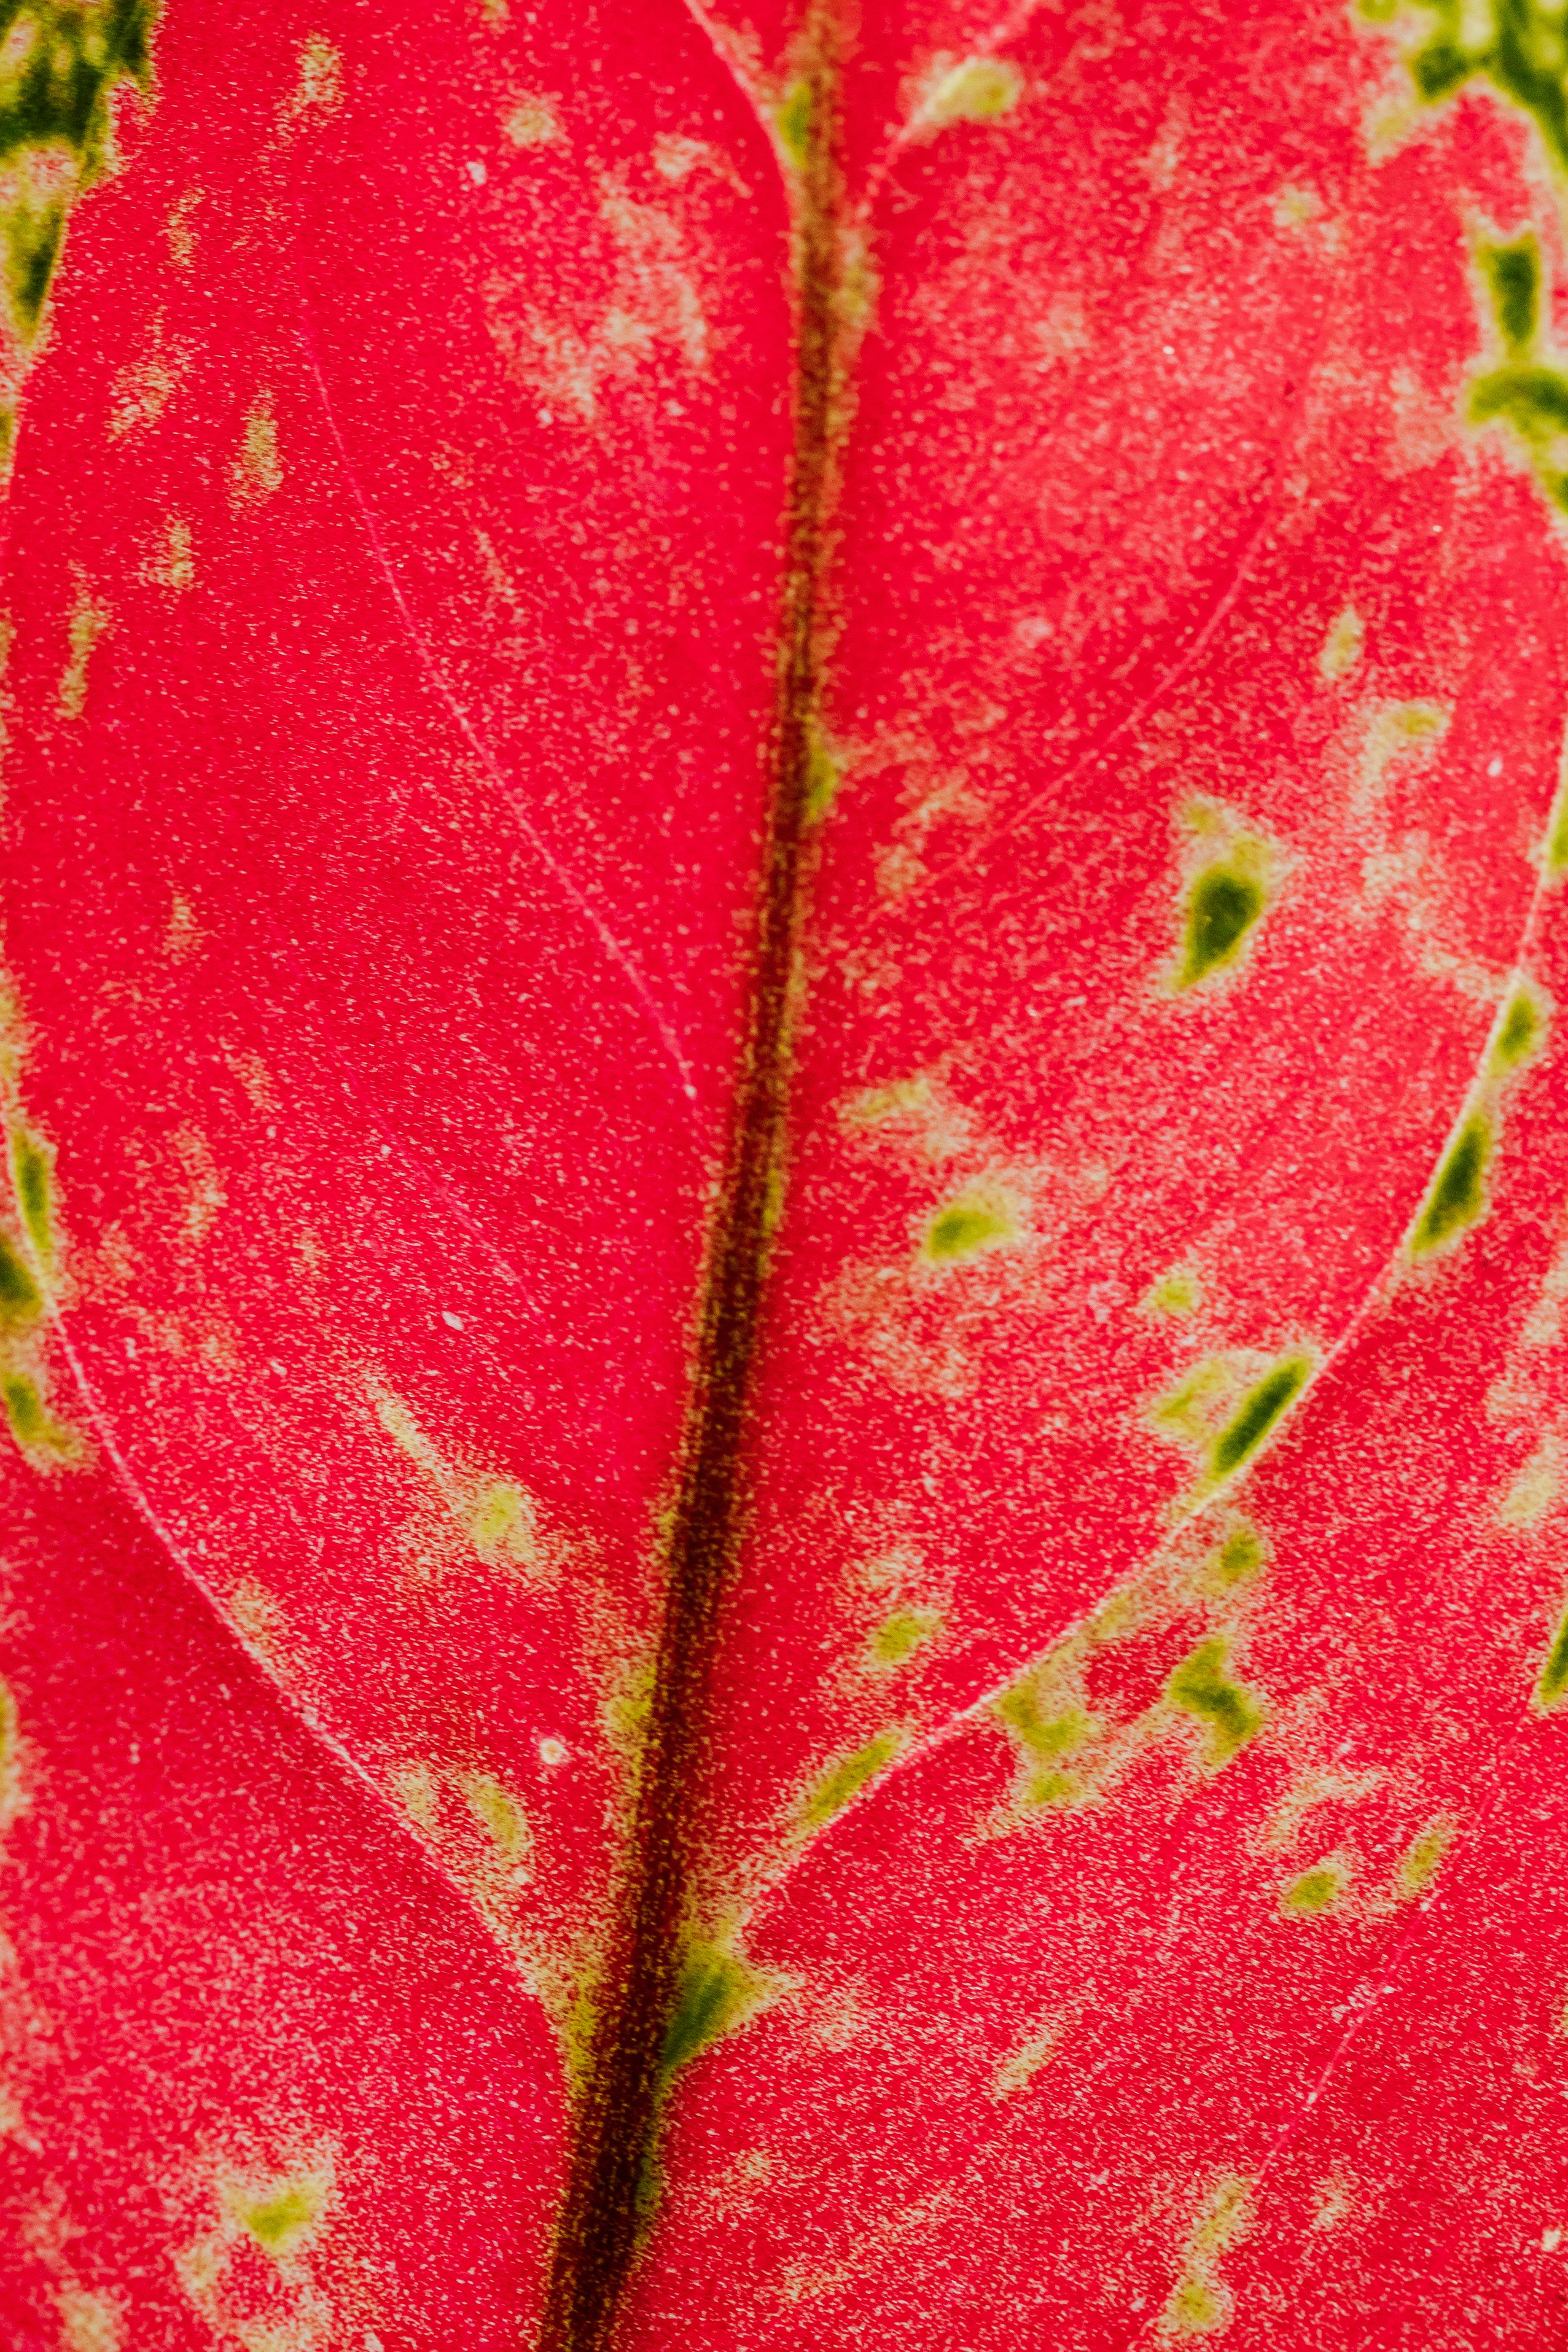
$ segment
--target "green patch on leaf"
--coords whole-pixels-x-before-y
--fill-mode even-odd
[[[1512,429],[1529,459],[1541,488],[1558,508],[1568,511],[1568,478],[1560,460],[1562,438],[1568,426],[1568,373],[1543,364],[1512,364],[1478,378],[1471,389],[1469,413],[1472,423],[1501,422]]]
[[[1346,605],[1336,617],[1329,630],[1319,656],[1318,669],[1325,682],[1334,682],[1350,675],[1360,665],[1364,646],[1364,625],[1353,606]]]
[[[922,128],[937,129],[956,121],[992,121],[1008,113],[1017,103],[1024,87],[1022,75],[1012,62],[994,57],[973,57],[952,66],[939,80],[919,110],[918,121]]]
[[[1202,1573],[1206,1583],[1226,1592],[1256,1578],[1267,1560],[1267,1548],[1261,1536],[1250,1523],[1242,1520],[1230,1529],[1222,1540],[1205,1559]]]
[[[827,1769],[814,1786],[802,1807],[799,1817],[801,1828],[808,1832],[816,1830],[841,1812],[893,1759],[902,1745],[902,1735],[895,1729],[886,1729]]]
[[[928,1259],[941,1263],[963,1259],[1016,1239],[1018,1232],[1017,1219],[1009,1205],[996,1197],[973,1191],[961,1195],[938,1213],[927,1228],[922,1249]]]
[[[597,1977],[590,1967],[580,1966],[564,1982],[546,1982],[544,1988],[547,2008],[556,2027],[567,2080],[574,2096],[580,2097],[589,2082],[601,2020],[601,2003]]]
[[[1228,1647],[1224,1638],[1215,1636],[1202,1642],[1172,1673],[1165,1686],[1169,1703],[1205,1725],[1209,1734],[1205,1763],[1209,1770],[1221,1769],[1258,1733],[1266,1716],[1260,1695],[1234,1680],[1228,1673]]]
[[[63,244],[68,207],[64,199],[35,199],[29,191],[14,197],[2,216],[5,245],[5,285],[10,316],[19,340],[26,346],[36,341],[47,296]]]
[[[1560,764],[1557,787],[1548,816],[1540,855],[1543,877],[1549,881],[1556,880],[1568,871],[1568,752]]]
[[[1314,1359],[1304,1347],[1268,1361],[1256,1352],[1215,1354],[1190,1365],[1173,1387],[1149,1402],[1146,1417],[1161,1435],[1188,1450],[1202,1469],[1194,1500],[1209,1494],[1251,1458],[1312,1375]]]
[[[1479,255],[1500,337],[1510,357],[1519,361],[1528,356],[1536,338],[1540,310],[1541,267],[1539,249],[1533,235],[1528,234],[1506,243],[1481,247]]]
[[[1539,1673],[1533,1696],[1533,1704],[1538,1712],[1547,1712],[1558,1706],[1568,1692],[1568,1610],[1560,1621],[1549,1651]]]
[[[1193,988],[1212,973],[1235,962],[1247,936],[1265,909],[1268,899],[1261,879],[1234,861],[1205,869],[1193,880],[1187,902],[1184,960],[1174,985],[1182,992]]]
[[[1231,2308],[1224,2294],[1205,2278],[1193,2274],[1180,2280],[1166,2303],[1162,2316],[1163,2331],[1177,2336],[1213,2333],[1227,2326]]]
[[[1546,1010],[1531,988],[1522,985],[1516,988],[1507,1001],[1492,1049],[1490,1060],[1498,1073],[1511,1072],[1534,1055],[1543,1039],[1547,1023]]]
[[[769,1982],[722,1943],[703,1941],[689,1945],[682,1959],[674,2003],[667,2025],[660,2059],[660,2078],[666,2084],[680,2067],[755,2014],[773,1991]]]
[[[1233,2299],[1219,2273],[1219,2263],[1229,2248],[1248,2229],[1252,2212],[1252,2185],[1241,2175],[1226,2174],[1217,2181],[1208,2196],[1187,2241],[1182,2273],[1160,2315],[1159,2332],[1166,2336],[1187,2336],[1214,2333],[1228,2326],[1233,2312]]]
[[[1312,1370],[1310,1358],[1294,1354],[1280,1359],[1243,1400],[1238,1410],[1215,1439],[1210,1458],[1209,1475],[1215,1482],[1229,1476],[1254,1454],[1308,1381]]]
[[[653,1713],[656,1681],[655,1662],[644,1654],[620,1662],[610,1679],[601,1706],[601,1720],[608,1741],[623,1757],[631,1758],[639,1751]]]
[[[1026,1777],[1018,1801],[1029,1810],[1069,1807],[1082,1792],[1079,1777],[1068,1768],[1073,1759],[1092,1738],[1100,1727],[1098,1719],[1083,1708],[1072,1706],[1047,1713],[1029,1675],[1010,1685],[994,1703],[994,1712],[1014,1738],[1026,1763]]]
[[[53,1418],[35,1380],[27,1373],[13,1369],[0,1370],[0,1403],[12,1434],[25,1451],[67,1457],[75,1450],[71,1433]]]
[[[810,732],[806,757],[805,816],[808,824],[819,822],[827,813],[835,801],[841,780],[841,765],[816,727]]]
[[[1433,1882],[1457,1832],[1458,1824],[1451,1815],[1440,1813],[1428,1822],[1411,1842],[1397,1867],[1394,1884],[1396,1895],[1403,1900],[1412,1900],[1422,1895]]]
[[[1568,379],[1559,371],[1546,366],[1520,364],[1495,370],[1478,379],[1471,392],[1470,412],[1473,421],[1480,423],[1506,417],[1529,439],[1543,429],[1555,432],[1568,425]]]
[[[521,1487],[510,1481],[481,1481],[468,1498],[463,1515],[468,1533],[479,1558],[488,1564],[502,1561],[529,1562],[534,1551],[534,1513],[531,1499]]]
[[[526,1859],[531,1846],[531,1833],[521,1806],[499,1780],[488,1774],[465,1775],[460,1783],[463,1796],[471,1814],[491,1841],[500,1860],[516,1866]]]
[[[1492,1149],[1489,1123],[1478,1113],[1468,1120],[1441,1160],[1416,1223],[1412,1244],[1415,1254],[1421,1256],[1438,1250],[1479,1220],[1486,1208],[1485,1175]]]
[[[0,1232],[0,1324],[15,1328],[36,1323],[42,1311],[42,1298],[28,1267],[14,1244]]]
[[[1331,1856],[1299,1875],[1281,1889],[1279,1900],[1280,1913],[1289,1918],[1304,1919],[1320,1916],[1336,1907],[1346,1890],[1349,1875],[1345,1864]]]
[[[774,119],[780,142],[788,160],[799,168],[805,168],[810,159],[815,123],[816,105],[813,85],[808,79],[801,78],[790,87],[775,111]]]
[[[1179,1265],[1169,1269],[1152,1283],[1140,1302],[1140,1311],[1152,1318],[1165,1321],[1182,1321],[1196,1314],[1203,1305],[1203,1290],[1199,1275],[1190,1267]]]
[[[235,2196],[231,2204],[236,2218],[261,2249],[275,2259],[286,2258],[319,2224],[326,2206],[327,2189],[325,2181],[318,2176],[309,2175],[271,2182],[258,2197]]]
[[[52,1207],[53,1180],[53,1156],[48,1145],[19,1121],[12,1128],[9,1141],[12,1179],[22,1217],[40,1265],[47,1271],[53,1266],[57,1255]]]
[[[942,1621],[936,1611],[916,1607],[905,1607],[894,1611],[873,1632],[867,1645],[870,1663],[876,1670],[887,1672],[903,1665],[921,1645],[940,1631]]]

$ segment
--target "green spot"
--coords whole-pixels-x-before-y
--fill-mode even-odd
[[[1260,880],[1233,863],[1206,868],[1193,882],[1187,908],[1184,959],[1176,984],[1179,990],[1190,989],[1216,970],[1234,962],[1247,936],[1265,908],[1266,896]]]
[[[14,1370],[0,1371],[0,1401],[13,1435],[23,1448],[64,1453],[68,1449],[68,1434],[51,1416],[35,1381],[24,1373]]]
[[[602,1705],[601,1718],[611,1746],[626,1755],[635,1754],[641,1745],[652,1718],[656,1679],[654,1663],[645,1656],[624,1661],[612,1679]]]
[[[1452,94],[1477,68],[1457,44],[1437,38],[1409,62],[1418,93],[1429,102],[1435,102]]]
[[[1211,2333],[1225,2327],[1229,2318],[1229,2306],[1210,2282],[1196,2274],[1184,2277],[1169,2297],[1161,2318],[1163,2330],[1171,2335],[1184,2336]]]
[[[26,1325],[36,1320],[41,1312],[42,1301],[29,1269],[10,1240],[0,1233],[0,1322],[15,1327]]]
[[[1319,672],[1325,681],[1335,681],[1347,676],[1357,667],[1362,658],[1364,646],[1364,625],[1353,606],[1347,605],[1335,619],[1329,631],[1319,656]]]
[[[1243,1521],[1233,1528],[1203,1563],[1206,1580],[1223,1589],[1231,1590],[1257,1576],[1268,1557],[1262,1538],[1250,1524]]]
[[[13,1181],[24,1222],[40,1263],[48,1269],[56,1258],[52,1217],[52,1153],[45,1143],[19,1122],[11,1131],[10,1147]]]
[[[1563,440],[1568,429],[1568,375],[1548,365],[1515,362],[1477,378],[1470,390],[1469,417],[1477,425],[1498,420],[1510,427],[1522,446],[1540,487],[1561,509],[1568,512],[1568,478],[1563,465]]]
[[[763,1207],[762,1225],[764,1238],[770,1241],[781,1223],[787,1198],[788,1180],[783,1151],[776,1151],[772,1159],[767,1170]]]
[[[1442,1160],[1415,1227],[1413,1244],[1415,1253],[1421,1255],[1436,1250],[1478,1221],[1485,1208],[1485,1173],[1489,1155],[1489,1138],[1485,1121],[1479,1114],[1468,1120]]]
[[[527,1822],[516,1801],[499,1780],[489,1775],[466,1776],[461,1783],[464,1798],[473,1816],[489,1835],[502,1861],[514,1865],[525,1858],[532,1844]]]
[[[1021,1794],[1021,1802],[1030,1809],[1068,1807],[1081,1793],[1079,1778],[1066,1768],[1100,1727],[1099,1720],[1081,1707],[1069,1707],[1050,1716],[1045,1713],[1031,1680],[1024,1679],[1011,1686],[994,1703],[994,1712],[1014,1737],[1030,1769]]]
[[[1439,1813],[1418,1832],[1402,1858],[1395,1876],[1395,1890],[1400,1898],[1409,1900],[1419,1896],[1431,1884],[1458,1828],[1452,1816]]]
[[[904,1664],[919,1647],[940,1630],[942,1620],[934,1611],[910,1607],[895,1611],[872,1633],[868,1645],[871,1664],[879,1670],[889,1671]]]
[[[683,1959],[674,2003],[667,2026],[660,2060],[660,2074],[666,2082],[688,2062],[753,2014],[769,1990],[763,1979],[731,1951],[719,1945],[707,1943],[690,1947]]]
[[[36,205],[22,201],[14,204],[5,216],[5,280],[11,313],[24,346],[35,341],[46,298],[64,239],[67,208],[63,201]]]
[[[1258,1695],[1231,1679],[1227,1672],[1228,1650],[1223,1637],[1213,1637],[1199,1644],[1173,1672],[1166,1685],[1166,1696],[1174,1706],[1207,1725],[1209,1735],[1206,1767],[1216,1771],[1227,1763],[1261,1728],[1265,1711]]]
[[[1481,248],[1480,259],[1493,303],[1501,337],[1511,356],[1521,360],[1527,355],[1537,331],[1541,276],[1539,252],[1533,236],[1526,235],[1510,243]]]
[[[1282,1889],[1279,1897],[1279,1910],[1288,1916],[1309,1917],[1320,1916],[1333,1908],[1344,1891],[1346,1874],[1339,1863],[1329,1861],[1318,1864],[1302,1874]]]
[[[326,2204],[325,2182],[312,2177],[277,2181],[256,2199],[235,2198],[232,2209],[238,2221],[265,2252],[276,2258],[285,2255],[319,2223]]]
[[[517,1485],[503,1480],[483,1483],[474,1493],[467,1512],[468,1533],[479,1557],[488,1563],[506,1559],[528,1561],[533,1553],[534,1517],[531,1500]]]
[[[1555,432],[1568,425],[1568,379],[1557,371],[1542,366],[1518,365],[1496,370],[1478,379],[1471,391],[1470,412],[1473,421],[1482,423],[1501,417],[1515,425],[1529,438],[1543,428]]]
[[[1173,1321],[1184,1320],[1197,1313],[1203,1303],[1202,1285],[1198,1275],[1188,1266],[1176,1265],[1154,1280],[1140,1302],[1140,1311],[1150,1318]]]
[[[582,2096],[591,2077],[599,2031],[601,2011],[596,1981],[590,1969],[583,1968],[576,1972],[563,1994],[557,1984],[551,2011],[559,2036],[567,2081],[575,2097]]]
[[[1568,1690],[1568,1612],[1564,1612],[1546,1659],[1540,1671],[1534,1694],[1534,1706],[1538,1711],[1546,1712],[1556,1706]]]
[[[1251,2186],[1244,2176],[1230,2174],[1216,2182],[1196,2221],[1185,2248],[1183,2273],[1161,2313],[1158,2332],[1168,2336],[1203,2335],[1227,2328],[1233,2315],[1233,2298],[1218,2274],[1218,2263],[1229,2247],[1247,2230],[1251,2217]]]
[[[1546,845],[1546,864],[1549,874],[1555,876],[1568,869],[1568,788],[1560,787],[1556,803],[1552,813]]]
[[[1311,1370],[1310,1360],[1300,1355],[1282,1359],[1246,1397],[1237,1412],[1215,1441],[1210,1462],[1210,1476],[1216,1481],[1229,1475],[1254,1454],[1307,1381]]]
[[[803,169],[809,163],[814,131],[815,95],[810,80],[803,78],[793,84],[776,110],[775,119],[780,142],[789,160]]]
[[[1016,1239],[1017,1232],[1016,1219],[1004,1203],[975,1192],[959,1196],[938,1213],[928,1227],[923,1246],[926,1256],[940,1263],[965,1258],[989,1247]]]
[[[1516,992],[1508,1004],[1493,1051],[1495,1061],[1503,1067],[1515,1067],[1526,1058],[1539,1043],[1543,1025],[1541,1011],[1531,996],[1522,990]]]
[[[840,765],[818,732],[814,727],[807,746],[805,777],[805,821],[809,824],[818,822],[827,812],[836,797],[841,779]]]
[[[1015,65],[994,56],[963,59],[942,79],[920,110],[919,121],[933,129],[958,121],[990,121],[1006,114],[1016,106],[1023,90],[1023,78]]]
[[[815,1831],[839,1813],[893,1759],[901,1745],[901,1735],[890,1729],[879,1733],[851,1755],[828,1768],[815,1786],[800,1811],[801,1827]]]

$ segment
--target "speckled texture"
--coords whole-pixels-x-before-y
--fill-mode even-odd
[[[617,2328],[624,2352],[1158,2345],[1538,2352],[1568,2325],[1562,2163],[1565,1343],[1562,739],[1568,698],[1557,20],[1516,1],[1357,21],[1326,1],[865,8],[859,25],[647,0],[164,1],[144,99],[128,50],[41,331],[14,337],[31,371],[7,500],[0,1053],[12,1188],[0,1252],[0,1400],[11,1428],[0,1580],[0,2329],[25,2352],[479,2352],[531,2344],[610,1932],[741,1053],[769,780],[795,398],[792,230],[824,56],[836,59],[837,362],[789,1103],[742,1459],[744,1510],[689,1761],[696,1863],[647,2232]]]

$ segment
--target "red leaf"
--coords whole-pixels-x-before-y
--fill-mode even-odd
[[[1444,0],[1391,31],[1325,5],[885,10],[874,22],[628,5],[166,5],[147,98],[105,95],[141,71],[136,8],[36,0],[0,61],[18,368],[68,197],[89,180],[34,362],[8,501],[4,1075],[13,1199],[0,1258],[0,1392],[9,1422],[5,1875],[2,2310],[20,2344],[298,2347],[993,2344],[1544,2344],[1564,2322],[1554,2128],[1567,1960],[1554,1901],[1563,1265],[1555,817],[1568,646],[1555,320],[1563,62],[1532,0],[1495,36]]]

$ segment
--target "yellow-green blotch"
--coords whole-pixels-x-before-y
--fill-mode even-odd
[[[720,1941],[701,1939],[688,1944],[682,1959],[675,2000],[666,2030],[661,2055],[661,2076],[667,2082],[681,2066],[743,2022],[767,2000],[773,1988],[732,1949]]]
[[[1228,1647],[1223,1637],[1215,1636],[1198,1644],[1173,1670],[1166,1684],[1166,1696],[1173,1706],[1206,1726],[1208,1734],[1205,1759],[1205,1769],[1215,1772],[1228,1763],[1261,1729],[1266,1714],[1260,1694],[1234,1680],[1228,1673]]]
[[[1017,1238],[1018,1222],[1008,1202],[982,1192],[968,1192],[958,1196],[935,1214],[926,1229],[922,1251],[928,1259],[941,1264],[963,1260]]]
[[[1411,1842],[1398,1865],[1394,1883],[1396,1895],[1403,1900],[1412,1900],[1423,1894],[1433,1882],[1458,1828],[1452,1815],[1440,1813],[1428,1822]]]
[[[258,2245],[275,2259],[286,2258],[320,2224],[327,2201],[327,2183],[321,2177],[312,2174],[273,2180],[259,2195],[233,2194],[228,2201],[234,2216]]]
[[[1492,1150],[1491,1124],[1479,1112],[1468,1118],[1441,1160],[1419,1214],[1411,1244],[1415,1255],[1428,1255],[1447,1245],[1482,1217],[1487,1202],[1486,1174]]]
[[[1280,1889],[1279,1909],[1286,1917],[1302,1919],[1320,1916],[1337,1906],[1348,1885],[1348,1868],[1339,1858],[1329,1857],[1302,1873]]]
[[[799,1818],[802,1828],[810,1831],[820,1827],[846,1808],[893,1759],[903,1743],[900,1732],[886,1728],[852,1753],[829,1766],[811,1789],[802,1807]]]
[[[1026,1675],[1010,1686],[994,1701],[994,1712],[1015,1739],[1028,1769],[1020,1801],[1030,1810],[1069,1807],[1080,1795],[1080,1778],[1068,1767],[1100,1727],[1100,1720],[1082,1707],[1070,1705],[1050,1713],[1042,1706],[1031,1678]]]
[[[915,1651],[940,1631],[942,1621],[938,1612],[928,1609],[907,1607],[893,1611],[871,1633],[868,1644],[870,1664],[878,1670],[890,1671],[906,1663]]]
[[[950,68],[933,89],[919,110],[920,124],[934,130],[958,121],[992,121],[1006,114],[1017,104],[1024,88],[1022,73],[1010,61],[995,57],[976,57],[963,60]]]

